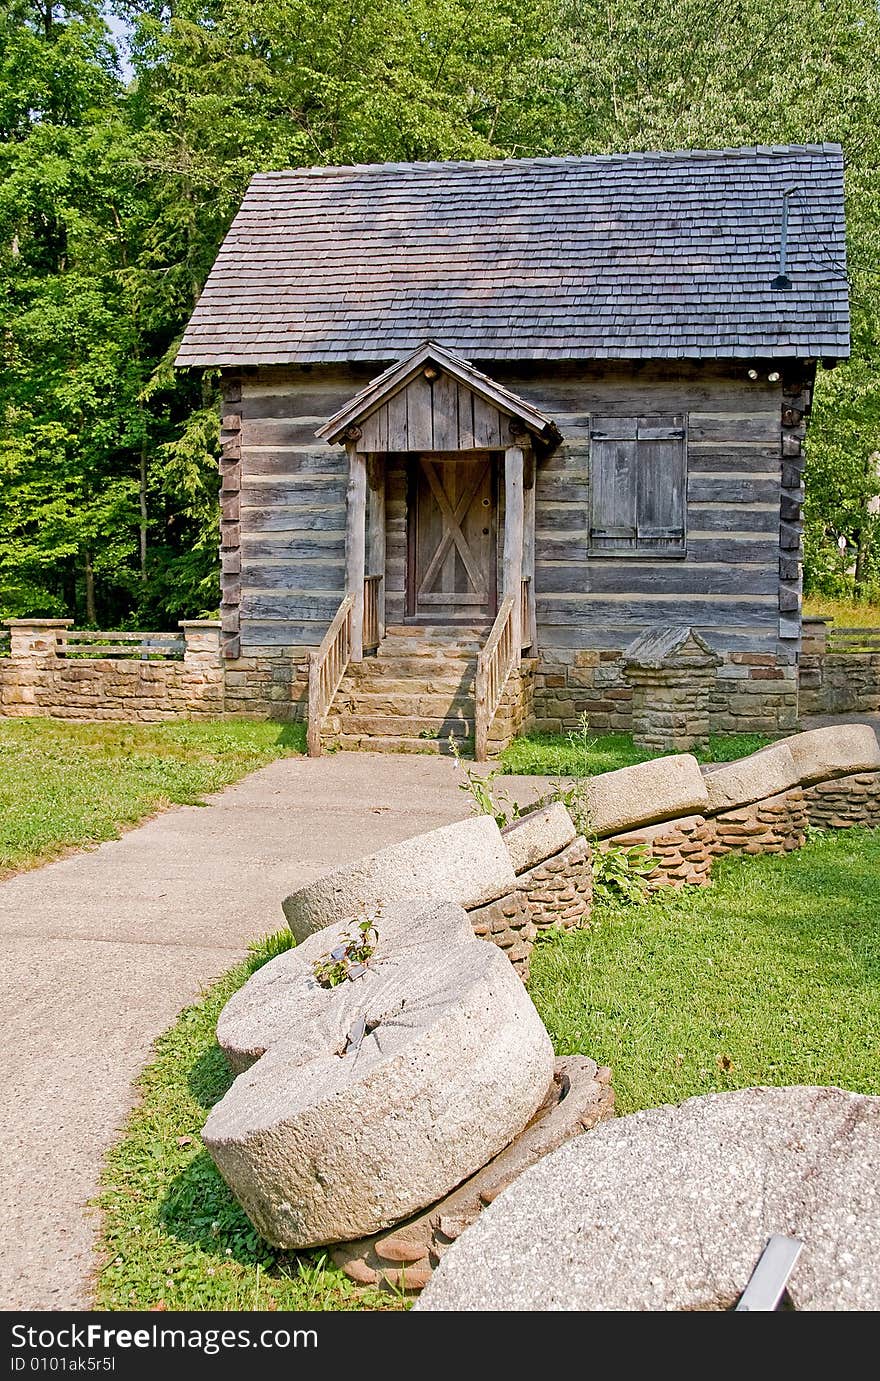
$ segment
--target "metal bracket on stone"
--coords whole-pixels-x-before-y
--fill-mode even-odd
[[[803,1243],[798,1239],[774,1233],[769,1240],[736,1307],[734,1312],[772,1312],[778,1310],[789,1279],[803,1247]]]

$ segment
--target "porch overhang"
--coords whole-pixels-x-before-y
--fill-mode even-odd
[[[512,444],[535,444],[545,453],[556,447],[563,437],[553,421],[532,405],[434,341],[428,340],[410,355],[395,364],[365,387],[318,429],[315,435],[331,444],[356,443],[358,451],[376,454],[411,451],[457,451],[506,448]]]

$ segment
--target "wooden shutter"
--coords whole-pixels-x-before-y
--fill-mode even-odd
[[[686,505],[686,453],[684,417],[680,415],[661,417],[642,417],[638,419],[637,547],[676,552],[684,550]]]
[[[591,428],[590,468],[591,518],[591,545],[594,551],[617,551],[635,547],[638,528],[638,462],[637,419],[594,418]]]

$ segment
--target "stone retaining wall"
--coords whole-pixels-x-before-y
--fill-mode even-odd
[[[770,853],[779,854],[798,849],[803,845],[808,822],[803,789],[798,786],[786,792],[717,815],[711,820],[713,837],[711,851],[715,857],[735,851],[747,854]]]
[[[535,676],[534,729],[556,734],[577,728],[581,714],[588,714],[591,729],[598,733],[633,731],[633,689],[624,676],[624,648],[619,649],[557,651],[540,659]],[[725,654],[709,694],[709,732],[713,734],[739,733],[790,734],[797,727],[798,705],[798,670],[794,652],[785,651],[778,654],[733,652]],[[702,733],[702,723],[695,728]]]
[[[648,891],[654,892],[668,886],[679,888],[688,885],[703,885],[708,882],[713,857],[715,836],[712,823],[700,814],[669,822],[640,828],[616,835],[601,841],[600,848],[604,850],[614,846],[626,849],[635,848],[647,849],[656,865],[652,871],[643,875]]]
[[[215,718],[224,712],[223,671],[219,654],[219,624],[212,621],[182,621],[185,649],[182,660],[144,660],[127,657],[67,657],[64,638],[70,621],[58,620],[12,621],[12,654],[0,661],[0,715],[7,717],[51,716],[62,719],[139,722]]]
[[[590,844],[579,835],[571,844],[561,851],[518,876],[518,886],[527,899],[536,931],[558,928],[569,930],[583,926],[588,921],[592,900],[592,861]]]
[[[854,826],[880,827],[880,772],[865,772],[815,784],[807,788],[804,793],[806,811],[810,825],[819,828],[844,828]]]

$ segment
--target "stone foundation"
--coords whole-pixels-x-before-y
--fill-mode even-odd
[[[250,647],[244,655],[224,660],[225,711],[238,717],[284,721],[301,721],[307,717],[308,695],[309,650],[301,648]]]
[[[624,681],[621,650],[551,650],[541,655],[535,677],[534,728],[540,732],[559,733],[577,729],[581,714],[588,714],[591,729],[597,732],[630,732],[632,727],[632,689]]]
[[[806,814],[813,827],[837,829],[855,826],[880,827],[880,772],[865,772],[819,783],[805,789],[804,793]]]
[[[520,667],[512,672],[505,687],[501,702],[491,724],[488,740],[488,754],[489,758],[499,756],[516,736],[523,733],[532,726],[534,717],[535,677],[538,659],[526,658],[521,663]]]
[[[656,865],[651,872],[641,875],[650,893],[669,886],[678,888],[688,885],[705,885],[709,880],[714,848],[714,823],[701,815],[694,815],[673,821],[640,828],[601,840],[599,847],[604,850],[612,846],[628,849],[641,846],[649,851]]]
[[[517,890],[488,904],[468,911],[474,933],[479,938],[490,941],[503,950],[524,982],[528,981],[532,948],[537,931],[532,909],[526,896]]]
[[[800,848],[804,842],[806,827],[808,823],[804,790],[798,786],[780,794],[716,815],[711,821],[714,833],[712,852],[716,857],[733,851],[748,854],[782,854]]]
[[[540,658],[535,677],[534,730],[559,734],[578,728],[581,714],[587,713],[591,730],[597,733],[634,731],[633,688],[625,679],[623,650],[547,650]],[[784,650],[778,653],[725,653],[708,696],[709,734],[745,733],[780,735],[792,733],[798,725],[798,671],[794,651]],[[682,733],[701,736],[705,731],[701,705],[698,724],[684,726]],[[667,708],[657,701],[654,706],[659,713]]]
[[[519,875],[517,880],[521,895],[525,900],[537,932],[557,927],[565,930],[583,927],[588,921],[592,899],[592,880],[591,849],[587,840],[579,835],[571,844],[557,854]]]
[[[796,730],[798,717],[798,671],[794,652],[776,653],[731,653],[717,670],[716,681],[710,697],[710,727],[713,734],[751,733],[767,735],[790,734]]]

